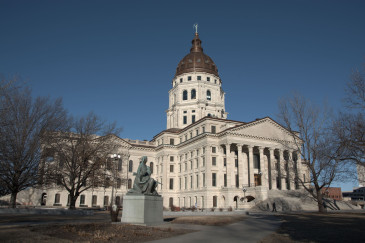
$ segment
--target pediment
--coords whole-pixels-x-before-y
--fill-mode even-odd
[[[290,142],[294,141],[291,133],[286,129],[280,125],[270,118],[265,118],[257,121],[251,122],[229,130],[228,133],[235,135],[239,135],[270,140],[281,141],[286,141]]]
[[[128,147],[128,148],[132,147],[132,145],[123,139],[113,134],[111,136],[110,134],[110,139],[112,139],[121,147]]]

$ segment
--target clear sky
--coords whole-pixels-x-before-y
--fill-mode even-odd
[[[189,51],[194,33],[193,24],[199,23],[199,33],[205,53],[211,57],[218,67],[226,97],[226,110],[230,119],[248,122],[266,116],[276,118],[278,100],[296,91],[319,104],[325,101],[336,110],[343,108],[344,88],[353,68],[361,68],[365,60],[365,1],[298,1],[242,1],[122,1],[100,0],[68,1],[0,0],[0,74],[7,75],[19,74],[33,90],[34,95],[62,97],[66,108],[74,115],[83,115],[92,111],[110,121],[116,121],[123,129],[121,137],[125,138],[150,140],[155,135],[166,128],[166,110],[168,106],[168,91],[178,63]],[[344,189],[349,190],[352,185],[347,184]]]

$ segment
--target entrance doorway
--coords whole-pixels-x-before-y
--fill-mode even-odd
[[[261,186],[261,174],[254,174],[254,180],[255,186]]]

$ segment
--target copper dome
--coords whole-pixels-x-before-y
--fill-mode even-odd
[[[215,64],[211,58],[207,55],[203,53],[203,49],[201,46],[201,42],[203,42],[199,39],[199,35],[196,33],[194,38],[192,41],[192,48],[190,49],[190,53],[183,58],[179,63],[177,67],[175,77],[184,73],[195,72],[204,72],[213,74],[219,77],[218,72],[218,70]]]

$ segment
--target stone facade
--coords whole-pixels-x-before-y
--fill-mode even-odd
[[[172,81],[172,88],[169,92],[169,107],[167,111],[167,129],[158,134],[150,141],[144,141],[116,138],[120,145],[119,150],[114,152],[122,157],[114,161],[117,169],[118,177],[127,179],[128,183],[122,185],[115,183],[114,196],[112,188],[99,187],[88,190],[81,195],[76,203],[76,207],[83,207],[108,206],[112,197],[121,205],[122,198],[133,184],[133,173],[137,170],[140,157],[148,156],[148,165],[153,170],[152,177],[162,184],[158,184],[158,192],[162,195],[164,207],[176,206],[183,207],[189,207],[196,206],[202,208],[223,207],[243,208],[250,204],[244,201],[243,196],[252,196],[258,201],[267,198],[269,190],[292,190],[299,189],[299,185],[295,182],[294,178],[299,177],[303,180],[309,178],[309,174],[296,150],[296,145],[290,133],[269,117],[247,122],[228,120],[225,108],[225,94],[222,88],[222,83],[215,65],[207,55],[203,53],[199,36],[195,35],[191,52],[179,63],[176,74]],[[33,204],[39,204],[43,201],[46,206],[66,206],[68,196],[65,190],[52,188],[39,192],[39,199]]]

